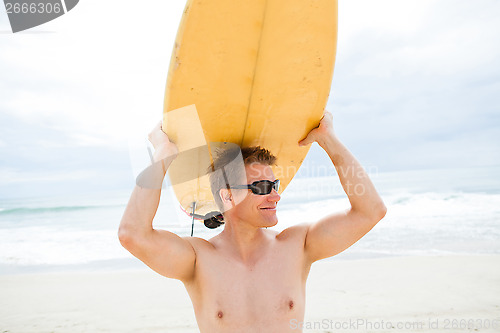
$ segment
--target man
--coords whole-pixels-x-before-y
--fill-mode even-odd
[[[265,228],[277,225],[276,208],[281,196],[277,193],[277,183],[270,166],[273,162],[270,153],[261,149],[261,158],[253,158],[245,164],[246,177],[237,188],[221,188],[215,191],[224,209],[224,231],[208,241],[197,237],[180,237],[170,232],[152,229],[152,221],[159,203],[160,190],[145,189],[136,185],[120,225],[119,238],[124,247],[158,273],[183,282],[191,298],[200,332],[298,332],[291,323],[303,321],[305,309],[305,289],[306,281],[312,262],[336,255],[352,245],[374,227],[376,223],[384,217],[387,209],[366,173],[354,157],[338,139],[333,130],[331,113],[326,112],[318,127],[314,129],[298,144],[306,145],[315,141],[327,152],[337,170],[342,185],[352,206],[347,211],[327,216],[314,224],[299,224],[278,232]],[[155,147],[154,160],[158,161],[177,154],[177,149],[159,126],[148,137]],[[252,184],[260,188],[248,188],[247,184]]]

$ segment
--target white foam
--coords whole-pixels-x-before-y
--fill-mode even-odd
[[[382,195],[388,209],[386,217],[370,232],[345,252],[361,256],[410,255],[424,255],[466,253],[500,253],[500,194],[494,192],[488,193],[446,190],[432,191],[432,186],[427,184],[428,190],[413,192],[401,186],[392,178],[388,177],[395,185]],[[131,258],[130,254],[120,246],[117,236],[117,230],[129,193],[119,196],[119,201],[115,196],[104,198],[93,197],[77,201],[79,205],[89,205],[90,209],[69,211],[48,211],[29,215],[18,213],[0,215],[0,264],[31,265],[51,264],[56,265],[82,264],[100,260]],[[296,178],[286,190],[278,207],[279,224],[274,229],[279,230],[298,223],[315,222],[328,214],[342,211],[351,207],[337,177],[323,177],[315,179]],[[155,227],[167,229],[183,236],[189,235],[191,228],[190,219],[178,209],[178,204],[171,195],[164,195],[154,223]],[[76,205],[68,198],[53,199],[36,198],[26,201],[10,202],[0,210],[4,210],[8,207],[59,207],[65,205]],[[211,238],[222,229],[208,230],[197,220],[195,230],[195,237]],[[419,179],[428,179],[427,173]],[[93,207],[98,202],[101,207]],[[432,184],[432,178],[427,183]]]

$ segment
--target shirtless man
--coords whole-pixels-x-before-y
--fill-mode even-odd
[[[257,181],[267,180],[267,194],[256,194],[250,189],[219,189],[220,203],[225,207],[223,232],[207,241],[196,237],[180,237],[168,231],[153,229],[152,222],[159,203],[161,189],[147,189],[136,186],[132,194],[119,228],[119,238],[122,245],[134,255],[159,274],[182,281],[190,295],[200,332],[220,333],[225,332],[269,332],[278,333],[298,331],[296,323],[304,320],[306,280],[312,263],[338,254],[356,242],[370,230],[385,216],[386,208],[369,178],[359,163],[336,136],[333,130],[331,113],[326,112],[318,127],[314,129],[298,144],[306,145],[315,141],[327,152],[337,170],[342,185],[352,206],[344,212],[329,215],[315,223],[295,225],[280,232],[265,228],[277,225],[276,207],[280,197],[272,183],[276,180],[270,165],[273,159],[266,157],[252,158],[252,163],[245,165],[246,179],[241,179],[241,184],[251,184]],[[155,148],[154,159],[158,161],[178,153],[176,147],[158,125],[149,138]]]

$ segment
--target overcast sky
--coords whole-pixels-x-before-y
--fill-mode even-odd
[[[82,0],[73,10],[58,19],[22,33],[12,34],[4,8],[0,8],[0,197],[64,193],[70,189],[77,191],[128,188],[133,182],[129,143],[140,141],[162,116],[164,90],[172,48],[185,1]],[[331,94],[327,107],[334,114],[335,128],[339,136],[363,164],[383,171],[499,165],[500,159],[500,20],[500,0],[340,0],[338,52]],[[306,161],[310,163],[327,163],[324,154],[315,146]]]

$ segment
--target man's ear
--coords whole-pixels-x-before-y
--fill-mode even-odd
[[[227,189],[221,189],[219,192],[219,194],[220,198],[223,203],[227,203],[232,201],[232,196],[231,192]]]

